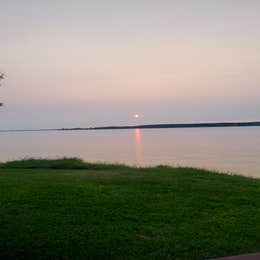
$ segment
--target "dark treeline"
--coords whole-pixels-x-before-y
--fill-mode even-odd
[[[255,121],[253,122],[227,122],[207,123],[191,123],[171,124],[150,124],[144,125],[124,126],[109,126],[99,127],[79,128],[66,128],[58,129],[63,131],[70,130],[106,130],[127,129],[141,129],[170,128],[192,128],[213,127],[235,127],[256,126],[260,126],[260,121]]]

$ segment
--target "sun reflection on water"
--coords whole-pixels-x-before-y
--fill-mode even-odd
[[[135,156],[136,164],[139,165],[142,163],[142,145],[141,134],[141,130],[137,128],[136,130],[135,128]]]

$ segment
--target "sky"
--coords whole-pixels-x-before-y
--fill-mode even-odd
[[[0,70],[7,75],[0,89],[0,101],[5,104],[0,110],[0,129],[75,127],[155,123],[234,121],[260,120],[260,0],[130,0],[36,0],[0,0]],[[133,113],[140,113],[140,119],[131,118]]]

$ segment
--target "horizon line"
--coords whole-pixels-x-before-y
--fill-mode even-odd
[[[120,126],[116,125],[106,126],[84,127],[73,127],[53,128],[49,128],[27,129],[4,129],[0,130],[0,132],[29,132],[52,131],[67,131],[90,130],[104,130],[137,129],[149,129],[172,128],[195,128],[226,127],[235,127],[256,126],[260,126],[260,120],[258,121],[226,121],[210,122],[188,123],[168,123],[152,124],[130,125],[124,125]]]

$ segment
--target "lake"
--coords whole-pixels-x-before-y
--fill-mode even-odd
[[[249,176],[260,177],[260,127],[232,127],[228,128],[193,128],[171,129],[150,129],[110,130],[76,131],[30,132],[0,132],[0,138],[1,150],[0,157],[0,161],[4,161],[32,157],[52,158],[65,157],[78,157],[90,162],[98,162],[125,163],[130,165],[145,166],[149,166],[162,164],[176,166],[191,166],[241,174]]]

